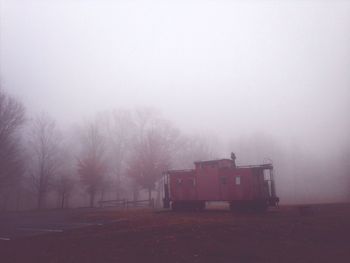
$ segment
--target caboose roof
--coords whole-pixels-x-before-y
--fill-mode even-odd
[[[210,160],[202,161],[196,161],[193,163],[198,164],[200,163],[201,164],[208,164],[217,163],[223,161],[228,161],[232,162],[234,160],[230,159],[218,159],[214,160]]]

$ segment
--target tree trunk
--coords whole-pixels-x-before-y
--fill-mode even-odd
[[[19,211],[21,206],[21,201],[22,197],[21,199],[22,196],[21,189],[18,189],[17,187],[16,200],[16,211]]]
[[[90,207],[94,207],[94,204],[95,194],[96,193],[92,192],[90,194]]]
[[[37,202],[38,200],[37,205],[37,209],[40,210],[43,208],[44,194],[42,190],[40,190],[38,194],[38,198]]]
[[[138,199],[139,193],[137,187],[134,187],[133,192],[133,201],[137,201]]]
[[[156,207],[161,207],[161,184],[159,183],[156,190],[157,192],[155,204]]]
[[[119,200],[121,195],[120,193],[121,189],[121,184],[120,175],[118,172],[117,176],[117,180],[116,191],[116,199]]]
[[[148,200],[151,201],[152,197],[152,189],[150,188],[148,188]]]
[[[105,190],[106,189],[102,188],[100,197],[100,201],[103,201],[104,199],[105,194]]]
[[[64,208],[65,198],[65,193],[62,193],[61,204],[61,208],[63,209]]]

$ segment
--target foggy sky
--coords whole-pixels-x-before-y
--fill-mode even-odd
[[[69,124],[100,111],[116,108],[132,108],[142,106],[152,106],[160,110],[179,127],[189,132],[208,132],[226,138],[261,132],[270,134],[285,144],[296,143],[321,151],[332,151],[349,142],[350,120],[350,1],[190,1],[99,1],[73,0],[68,1],[0,0],[1,4],[1,80],[3,88],[22,100],[31,114],[46,111],[63,124]]]

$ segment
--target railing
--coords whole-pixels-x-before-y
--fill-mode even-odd
[[[260,165],[245,165],[235,167],[237,168],[260,168],[269,169],[269,170],[273,169],[273,168],[272,164],[264,164]]]
[[[100,201],[98,202],[100,207],[117,207],[121,208],[140,207],[149,207],[154,208],[154,199],[148,200],[142,200],[130,201],[125,199],[121,199],[119,200],[110,200]]]
[[[117,200],[112,200],[100,201],[98,202],[100,207],[123,207],[123,208],[127,206],[127,200],[125,199],[121,199]]]
[[[177,173],[188,172],[192,172],[195,170],[193,169],[177,169],[173,170],[169,170],[163,173],[166,174]]]
[[[126,205],[127,209],[129,207],[150,207],[154,208],[154,199],[149,200],[147,199],[148,200],[144,200],[128,201],[127,200]]]

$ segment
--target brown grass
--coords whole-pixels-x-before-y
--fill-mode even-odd
[[[234,214],[224,210],[215,210],[193,213],[156,212],[144,209],[114,210],[102,210],[76,214],[71,218],[75,221],[108,220],[115,222],[100,226],[94,226],[57,233],[14,240],[0,243],[1,262],[70,262],[74,263],[85,262],[136,262],[140,263],[157,262],[270,262],[350,262],[350,205],[319,205],[312,208],[315,212],[305,215],[301,215],[298,207],[286,207],[263,214]]]

